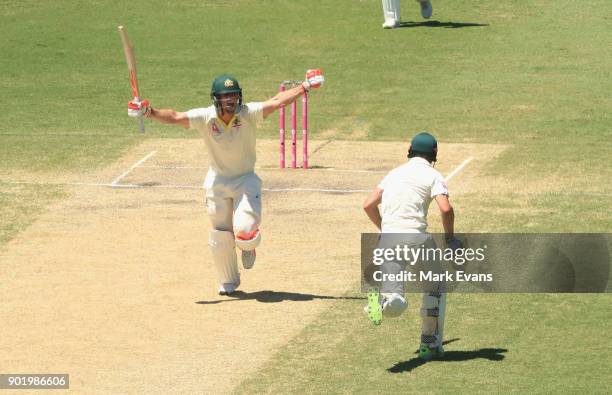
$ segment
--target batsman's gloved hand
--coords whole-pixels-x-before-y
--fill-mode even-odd
[[[150,105],[149,100],[145,100],[139,101],[141,100],[134,99],[128,103],[128,116],[133,117],[147,117],[150,115],[151,109]]]
[[[310,69],[306,71],[305,80],[302,85],[308,92],[312,88],[319,88],[324,82],[324,78],[322,70],[318,69]]]
[[[453,236],[446,236],[445,241],[446,239],[446,246],[452,250],[455,251],[455,250],[463,248],[463,243],[458,239]]]

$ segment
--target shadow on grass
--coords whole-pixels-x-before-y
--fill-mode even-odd
[[[255,300],[264,303],[276,303],[284,301],[293,301],[298,302],[307,301],[311,301],[316,299],[321,300],[365,300],[365,297],[337,296],[307,294],[288,292],[280,292],[267,290],[248,293],[241,291],[237,291],[223,299],[196,302],[196,304],[201,304],[205,305],[248,300]]]
[[[508,352],[508,349],[500,348],[482,348],[482,349],[470,351],[446,351],[443,358],[432,361],[430,362],[455,362],[466,361],[476,359],[486,359],[492,361],[502,361],[505,357],[504,353]],[[401,373],[408,372],[429,362],[424,361],[417,356],[406,361],[399,362],[386,370],[391,373]],[[444,342],[444,345],[458,340],[460,339],[454,339]]]
[[[472,23],[452,22],[442,22],[435,20],[431,21],[419,22],[408,21],[404,22],[400,22],[398,27],[401,28],[427,27],[440,28],[446,28],[455,29],[467,27],[483,27],[490,26],[487,24]]]

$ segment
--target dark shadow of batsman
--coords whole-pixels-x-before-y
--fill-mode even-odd
[[[288,292],[281,292],[266,290],[248,293],[241,291],[237,291],[231,295],[228,295],[227,298],[207,301],[199,301],[195,303],[204,305],[249,300],[255,300],[264,303],[276,303],[286,301],[292,301],[296,302],[311,301],[316,299],[321,300],[356,300],[365,299],[364,297],[338,296],[317,295]]]
[[[482,349],[471,351],[446,351],[443,358],[438,359],[432,362],[453,362],[466,361],[476,359],[487,359],[491,361],[501,361],[506,357],[502,354],[508,352],[508,350],[503,348],[482,348]],[[398,373],[409,372],[418,367],[427,363],[418,357],[415,357],[406,361],[399,362],[390,368],[386,369],[389,373]]]
[[[419,22],[408,21],[404,22],[400,22],[398,27],[401,28],[429,27],[432,28],[444,28],[455,29],[467,27],[483,27],[490,26],[487,24],[472,23],[452,22],[442,22],[435,20],[431,21]]]

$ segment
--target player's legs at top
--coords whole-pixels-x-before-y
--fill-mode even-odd
[[[384,15],[384,19],[383,28],[388,29],[394,28],[398,26],[401,20],[400,15],[400,0],[382,0],[383,11]]]
[[[431,1],[429,0],[418,0],[416,1],[420,4],[421,14],[424,19],[429,19],[432,15],[433,11],[433,7]]]

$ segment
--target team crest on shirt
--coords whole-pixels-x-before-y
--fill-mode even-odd
[[[241,123],[238,117],[236,117],[233,122],[232,127],[238,129],[241,127]]]

